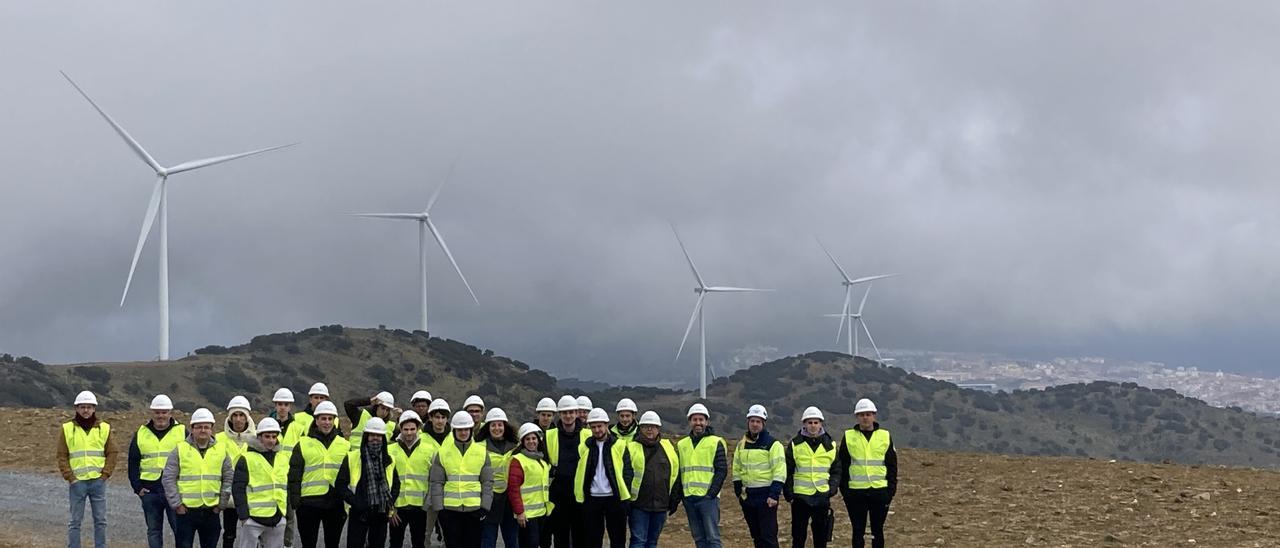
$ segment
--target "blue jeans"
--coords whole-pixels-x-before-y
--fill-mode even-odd
[[[629,548],[657,548],[658,540],[667,519],[667,513],[663,511],[652,512],[633,508],[630,512],[629,525],[631,532]]]
[[[487,519],[482,524],[480,548],[496,548],[497,540],[500,531],[503,540],[504,546],[513,548],[519,546],[519,539],[520,527],[513,514],[506,512],[499,523],[490,523]],[[505,494],[497,494],[494,496],[505,496]]]
[[[163,526],[166,519],[176,538],[175,511],[169,507],[163,493],[149,492],[140,497],[141,504],[147,529],[148,548],[163,548]]]
[[[105,481],[100,478],[88,480],[77,480],[69,485],[70,519],[68,525],[68,548],[79,548],[81,544],[81,526],[84,514],[85,500],[87,498],[91,506],[94,531],[94,542],[95,548],[105,548],[107,540],[106,491]]]
[[[696,548],[722,548],[719,525],[720,517],[719,499],[711,497],[686,497],[684,501],[688,522]]]
[[[198,535],[200,548],[217,548],[220,537],[221,527],[221,516],[211,508],[200,508],[198,509],[188,509],[186,514],[176,516],[176,536],[175,543],[178,548],[192,548]]]

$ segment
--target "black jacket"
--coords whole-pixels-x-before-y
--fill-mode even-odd
[[[332,487],[323,495],[301,497],[301,483],[305,467],[305,461],[301,448],[301,440],[298,445],[291,454],[288,481],[288,488],[290,507],[303,507],[325,509],[339,508],[343,501],[336,489]],[[319,430],[318,425],[313,422],[310,427],[307,437],[316,439],[326,448],[330,447],[334,440],[342,435],[341,431],[335,427],[326,435]]]
[[[369,474],[363,473],[354,491],[349,486],[351,474],[348,464],[348,459],[344,459],[339,470],[335,483],[341,499],[351,506],[350,513],[364,513],[368,511],[368,506],[364,493]],[[400,489],[400,480],[392,471],[385,472],[393,475],[391,490],[392,505],[398,497]],[[385,463],[384,470],[391,468],[393,463],[387,448],[387,443],[383,443],[380,447]]]
[[[811,438],[799,433],[794,437],[786,448],[787,477],[784,487],[784,495],[789,502],[798,497],[810,506],[819,506],[824,504],[838,492],[839,476],[837,472],[838,460],[833,460],[829,474],[829,488],[826,494],[804,495],[795,495],[794,490],[794,484],[796,464],[793,451],[800,444],[806,444],[815,451],[820,445],[830,451],[834,446],[834,442],[830,435],[824,431],[818,438]]]
[[[896,495],[897,481],[897,459],[896,452],[891,438],[890,444],[885,456],[886,478],[888,485],[887,489],[891,500]],[[851,457],[846,446],[842,444],[837,456],[833,476],[838,474],[838,481],[842,494],[851,490],[847,487],[848,483],[848,470]],[[852,431],[859,433],[869,439],[875,430],[880,430],[880,424],[875,422],[871,431],[858,430],[856,425]]]
[[[164,490],[160,479],[152,480],[144,480],[140,479],[141,454],[135,433],[129,446],[127,458],[127,474],[132,490],[135,494],[143,488],[147,489],[150,493],[164,494]],[[169,427],[162,431],[157,429],[149,419],[145,425],[157,438],[163,439],[168,435],[179,435],[174,432],[174,427],[180,424],[177,420],[171,418]]]
[[[246,460],[242,458],[237,460],[233,474],[232,489],[232,494],[238,518],[242,520],[251,519],[260,524],[267,527],[274,527],[284,516],[277,510],[274,515],[266,518],[250,517],[247,496],[247,489],[249,482],[249,475]],[[260,454],[265,458],[268,464],[274,465],[274,461],[280,454],[275,450],[269,451],[265,450],[258,444],[256,439],[249,443],[245,450]]]
[[[584,466],[583,483],[581,488],[585,498],[591,498],[590,490],[598,463],[602,460],[606,478],[612,491],[612,497],[618,497],[621,491],[617,482],[617,477],[614,473],[612,449],[618,441],[617,437],[610,432],[603,441],[603,448],[599,445],[594,437],[589,437],[580,443],[587,448],[585,461],[578,462],[578,466]]]

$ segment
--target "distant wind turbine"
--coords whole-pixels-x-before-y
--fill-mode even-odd
[[[143,222],[122,296],[120,306],[124,304],[140,255],[154,222],[159,218],[159,299],[160,321],[160,345],[159,360],[169,360],[169,313],[168,268],[167,205],[167,178],[172,175],[275,150],[295,145],[296,143],[265,148],[229,155],[190,161],[167,167],[160,165],[130,134],[91,99],[66,73],[62,72],[63,77],[83,96],[126,143],[138,157],[153,170],[157,178]]]
[[[708,286],[696,268],[676,229],[672,226],[673,232],[686,258],[697,283],[694,291],[698,296],[694,309],[674,361],[678,361],[695,321],[699,324],[700,336],[700,397],[706,399],[707,376],[708,367],[706,361],[706,338],[705,323],[703,313],[703,301],[708,293],[764,292],[771,291],[773,289],[764,289],[718,286]]]
[[[862,318],[862,313],[871,287],[871,283],[878,280],[895,276],[897,274],[887,274],[863,277],[855,279],[850,277],[821,241],[817,240],[819,245],[838,270],[842,278],[842,284],[845,288],[845,295],[841,314],[827,314],[826,317],[837,317],[841,318],[837,331],[836,342],[838,343],[847,323],[848,327],[847,334],[848,355],[857,357],[858,349],[858,330],[854,323],[859,324],[871,342],[878,360],[883,360]],[[856,313],[851,313],[850,307],[853,287],[864,283],[868,284],[866,290]]]
[[[455,165],[451,165],[445,180],[434,192],[428,201],[425,209],[419,213],[380,213],[350,214],[359,217],[417,221],[418,227],[420,280],[421,328],[424,332],[428,331],[427,294],[426,233],[430,232],[456,271],[475,302],[479,304],[478,299],[466,279],[439,231],[430,219],[430,211],[437,199],[442,189],[452,176]]]

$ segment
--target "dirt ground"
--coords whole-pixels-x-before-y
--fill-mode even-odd
[[[974,547],[1051,546],[1058,547],[1123,546],[1280,547],[1280,528],[1274,525],[1280,513],[1280,472],[1254,469],[1103,461],[1073,458],[1024,457],[931,451],[899,448],[900,482],[886,530],[890,546],[941,546]],[[0,431],[0,469],[56,473],[53,442],[58,425],[69,417],[69,411],[0,409],[4,427]],[[56,531],[30,531],[17,522],[0,524],[0,546],[38,546],[43,538],[57,545],[66,528]],[[726,546],[750,546],[750,537],[729,489],[722,499],[722,532]],[[682,511],[669,520],[662,538],[662,546],[693,546]],[[145,420],[144,414],[106,415],[117,429],[122,453],[134,429]],[[835,546],[848,546],[852,534],[841,502],[836,498]],[[785,502],[779,512],[781,545],[790,545],[790,512]],[[48,512],[65,513],[64,492],[54,493]],[[123,452],[118,475],[112,482],[125,481]]]

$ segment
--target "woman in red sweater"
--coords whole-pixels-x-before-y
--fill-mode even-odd
[[[508,487],[506,492],[511,510],[520,526],[519,537],[519,548],[538,548],[540,537],[540,527],[552,510],[552,505],[549,501],[550,472],[551,466],[544,452],[540,450],[541,438],[541,428],[531,423],[524,423],[517,432],[521,444],[515,451],[514,457],[510,461],[507,478]]]

